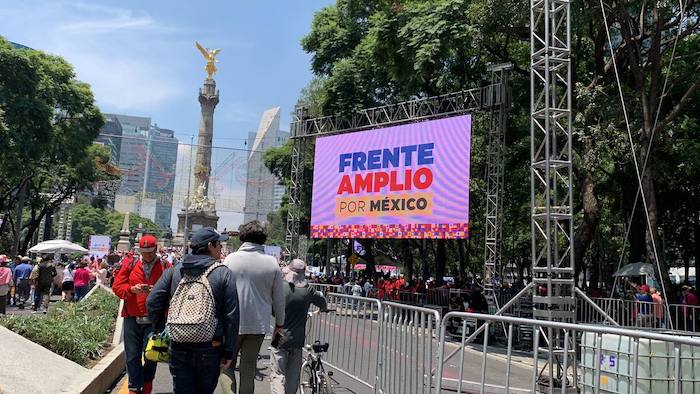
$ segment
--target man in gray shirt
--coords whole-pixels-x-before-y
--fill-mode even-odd
[[[226,257],[224,262],[231,270],[236,282],[240,314],[238,345],[234,359],[230,367],[223,370],[220,376],[220,384],[224,393],[252,394],[254,390],[254,382],[258,355],[265,336],[269,332],[271,315],[275,316],[276,332],[283,333],[285,318],[285,299],[284,290],[285,282],[277,261],[274,257],[265,254],[263,245],[267,239],[267,232],[263,224],[256,220],[245,224],[241,227],[239,237],[242,243],[241,247],[235,252]],[[240,353],[240,381],[239,390],[236,390],[236,382],[234,374],[236,355]]]

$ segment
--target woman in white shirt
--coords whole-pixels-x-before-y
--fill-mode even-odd
[[[108,265],[107,263],[103,261],[100,265],[99,269],[96,272],[96,282],[99,286],[101,283],[101,285],[109,287],[110,286],[109,281],[108,275],[108,271],[107,269]]]
[[[73,263],[69,263],[64,269],[62,275],[62,283],[61,287],[62,291],[62,301],[73,301],[74,284],[73,269],[72,270]]]

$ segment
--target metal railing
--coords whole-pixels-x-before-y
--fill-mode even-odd
[[[315,341],[326,342],[330,345],[328,351],[324,356],[324,362],[341,372],[371,388],[376,386],[380,347],[380,326],[378,322],[382,312],[382,303],[376,299],[349,296],[344,294],[330,292],[325,295],[328,304],[328,308],[335,311],[327,314],[322,313],[314,314],[307,322],[307,344],[311,344]]]
[[[325,295],[331,293],[345,294],[344,286],[340,285],[327,284],[315,283],[310,283],[309,285],[316,290],[320,292]]]
[[[443,316],[433,309],[329,292],[326,296],[333,313],[312,315],[307,324],[307,343],[327,342],[331,345],[324,359],[330,366],[374,390],[383,393],[419,393],[451,391],[461,392],[568,393],[566,386],[577,388],[583,393],[700,393],[700,339],[677,332],[672,335],[641,329],[588,324],[571,324],[507,316],[488,315],[462,312],[450,312]],[[541,334],[550,330],[563,332],[564,353],[575,351],[579,355],[567,365],[569,358],[563,357],[557,359],[565,372],[555,376],[556,370],[543,367],[551,364],[541,352],[547,339]],[[625,307],[625,303],[615,302],[608,306],[599,300],[595,302],[601,310]],[[493,326],[503,331],[505,337],[497,342],[490,333]],[[647,305],[653,313],[653,305],[645,302],[637,311],[646,312]],[[672,309],[682,315],[684,304]],[[689,305],[685,310],[687,316],[695,313]],[[528,333],[529,340],[522,342],[522,333]],[[585,316],[594,316],[593,312],[580,312]],[[628,324],[636,324],[637,319],[630,319]]]
[[[378,388],[383,393],[398,393],[402,394],[425,393],[430,391],[432,379],[431,372],[434,368],[437,354],[437,330],[440,326],[440,313],[433,309],[424,308],[385,301],[382,305],[380,361]]]
[[[700,306],[680,304],[670,304],[667,311],[665,304],[612,298],[591,298],[592,301],[618,324],[623,327],[660,330],[673,329],[678,331],[697,332],[700,328],[698,321],[700,317]],[[591,305],[583,300],[578,300],[578,307],[577,322],[585,324],[599,324],[604,323],[605,318]]]
[[[567,387],[579,388],[584,393],[700,393],[700,338],[677,335],[669,335],[646,331],[604,326],[580,325],[503,316],[450,312],[443,317],[440,330],[439,359],[435,382],[435,394],[447,389],[487,392],[530,392],[567,393]],[[545,364],[540,355],[540,332],[548,329],[562,330],[564,337],[564,344],[568,344],[570,338],[580,337],[580,366],[567,365],[568,358],[561,357],[563,375],[550,379],[553,370],[541,369]],[[446,322],[453,319],[480,321],[481,329],[468,337],[464,333],[460,343],[452,345],[457,351],[446,356],[446,351],[450,344],[446,342]],[[532,353],[516,354],[513,349],[515,326],[526,327],[532,330],[534,339]],[[505,325],[507,334],[505,349],[493,349],[489,347],[489,336],[485,335],[479,338],[479,331],[488,332],[489,325]],[[459,371],[453,371],[453,376],[445,376],[446,366],[450,358],[459,355]],[[473,366],[478,363],[481,367],[476,375]],[[565,345],[564,352],[570,351]],[[471,378],[464,376],[471,373]]]

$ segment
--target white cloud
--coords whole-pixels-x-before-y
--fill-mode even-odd
[[[66,58],[74,66],[78,79],[90,84],[100,107],[106,111],[131,111],[139,113],[146,113],[162,107],[186,94],[186,88],[178,74],[184,63],[179,46],[183,44],[176,29],[165,26],[146,13],[136,10],[80,3],[26,1],[14,3],[0,9],[0,20],[9,21],[2,31],[10,40]]]

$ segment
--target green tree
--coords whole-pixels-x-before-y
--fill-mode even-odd
[[[112,210],[106,210],[94,207],[90,204],[86,203],[80,203],[73,206],[73,218],[71,234],[73,242],[77,242],[87,247],[90,235],[109,235],[112,239],[112,246],[116,246],[122,227],[125,214]],[[130,240],[134,244],[136,234],[135,230],[140,224],[144,230],[144,234],[152,234],[159,238],[163,235],[160,227],[149,219],[141,217],[135,214],[130,214],[130,227],[131,235]]]
[[[5,219],[0,227],[0,234],[9,226],[15,226],[19,215],[11,216],[12,210],[29,211],[28,220],[22,227],[24,238],[20,240],[20,252],[25,251],[42,218],[79,190],[89,189],[93,182],[104,179],[107,175],[103,170],[109,158],[103,149],[91,146],[105,120],[95,104],[89,85],[76,80],[72,67],[62,58],[34,50],[13,48],[0,36],[0,143],[3,148],[3,158],[0,162],[0,215]]]

